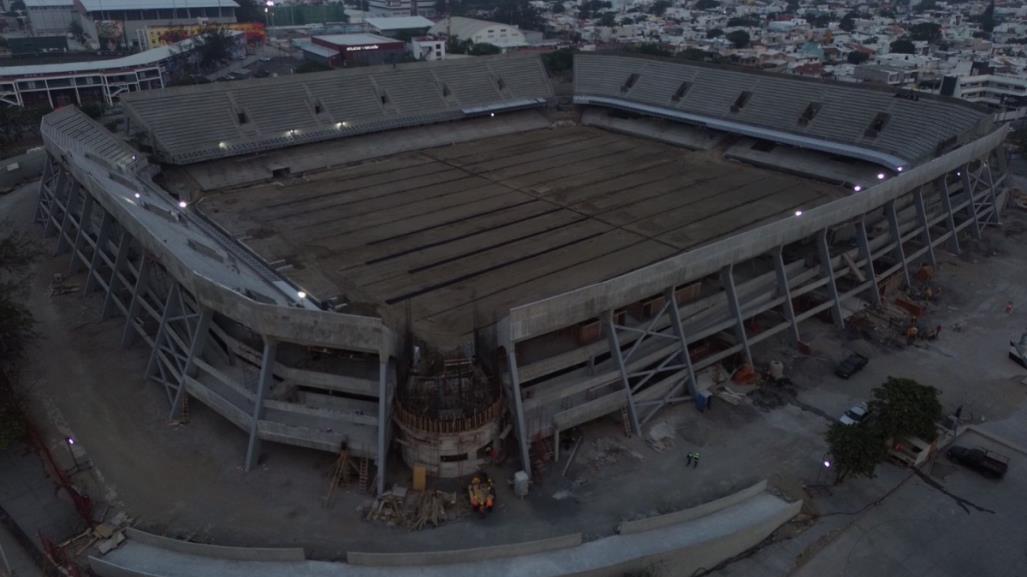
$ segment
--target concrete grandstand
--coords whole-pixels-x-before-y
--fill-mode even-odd
[[[130,134],[116,136],[69,106],[44,117],[43,133],[49,155],[36,216],[77,268],[89,269],[85,290],[105,290],[103,316],[125,315],[125,344],[142,339],[152,353],[145,376],[165,389],[173,418],[191,397],[210,407],[248,434],[247,469],[257,462],[262,439],[335,452],[342,447],[377,464],[376,490],[384,491],[396,392],[426,351],[470,358],[502,387],[522,469],[532,472],[533,447],[597,417],[620,412],[634,432],[669,402],[707,403],[714,392],[699,374],[711,365],[753,363],[753,346],[779,333],[801,342],[800,323],[818,315],[840,326],[854,309],[880,300],[879,282],[898,274],[908,280],[918,262],[934,262],[934,249],[998,223],[1006,161],[1001,146],[1008,130],[975,106],[944,99],[713,67],[611,55],[576,57],[573,117],[555,111],[553,89],[539,58],[497,57],[367,68],[145,92],[123,97]]]

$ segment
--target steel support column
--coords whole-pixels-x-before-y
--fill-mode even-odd
[[[963,189],[969,199],[968,206],[968,210],[973,223],[973,229],[975,238],[982,239],[982,233],[976,203],[974,192],[974,185],[971,180],[970,163],[961,167],[959,173]]]
[[[179,286],[177,282],[172,281],[172,285],[168,293],[162,313],[158,329],[155,335],[152,349],[145,372],[145,378],[148,380],[153,373],[159,362],[159,358],[160,348],[168,328],[169,319],[177,315],[177,303],[179,299]]]
[[[736,335],[743,349],[746,360],[751,367],[753,364],[753,360],[744,323],[741,306],[737,294],[736,286],[733,275],[733,264],[721,269],[721,281],[724,289],[730,312],[734,316],[736,323]]]
[[[264,398],[271,385],[273,378],[272,372],[277,348],[277,341],[264,336],[264,344],[259,377],[255,393],[247,448],[245,457],[244,470],[249,472],[258,461],[259,444],[258,431],[259,420],[263,417]]]
[[[619,370],[624,388],[628,411],[632,429],[636,435],[641,435],[641,428],[634,400],[628,373],[620,346],[613,317],[614,310],[607,310],[604,315],[604,323],[607,334],[610,350],[613,357]]]
[[[58,241],[55,249],[54,256],[62,255],[69,243],[67,238],[69,235],[68,230],[68,225],[71,220],[74,199],[80,191],[77,183],[73,183],[69,190],[64,203],[64,211],[58,233]]]
[[[882,299],[878,285],[876,272],[874,264],[873,255],[870,245],[866,224],[866,217],[863,215],[859,217],[857,226],[860,251],[865,261],[865,274],[872,282],[869,288],[871,292],[871,299],[874,305],[879,307],[882,303]]]
[[[946,218],[950,234],[950,243],[952,251],[957,254],[961,253],[961,249],[958,237],[958,231],[955,220],[955,214],[953,208],[946,174],[940,178],[941,184],[940,190],[943,206],[946,212]]]
[[[983,162],[983,171],[987,173],[987,179],[986,183],[988,188],[988,192],[992,203],[992,208],[993,216],[995,220],[994,224],[1001,226],[1001,222],[998,199],[992,171],[989,161],[984,160]]]
[[[105,319],[109,318],[113,311],[114,299],[118,298],[116,292],[120,289],[120,273],[128,259],[132,238],[128,232],[123,230],[119,242],[118,253],[108,282],[108,286],[101,314],[101,319]]]
[[[88,235],[87,228],[91,221],[92,212],[95,202],[93,196],[86,191],[84,194],[84,203],[82,215],[80,217],[74,243],[72,247],[72,257],[69,266],[69,274],[77,272],[81,267],[81,261],[79,257],[84,236]]]
[[[792,300],[791,290],[783,257],[783,247],[778,246],[774,251],[774,259],[775,269],[779,294],[784,300],[782,307],[784,315],[789,325],[792,339],[796,345],[801,342],[800,335],[795,317],[794,304]]]
[[[928,219],[922,186],[915,189],[914,194],[914,201],[919,222],[922,229],[922,241],[927,249],[927,254],[930,265],[933,267],[937,265],[936,256],[934,250],[930,228],[930,223]]]
[[[890,238],[895,244],[896,255],[900,261],[907,288],[912,286],[908,264],[902,242],[901,233],[898,222],[894,201],[890,201],[885,205],[885,209],[890,231]]]
[[[126,348],[131,345],[137,336],[137,332],[134,324],[136,315],[137,315],[141,306],[141,300],[144,296],[151,266],[149,259],[144,252],[141,258],[137,276],[126,316],[126,324],[123,332],[121,344],[122,348]]]
[[[196,372],[195,365],[195,360],[202,354],[208,340],[208,334],[213,315],[212,310],[201,306],[196,329],[193,335],[188,354],[183,368],[181,381],[174,397],[169,414],[169,420],[175,419],[182,411],[186,394],[186,379],[195,376]]]
[[[523,406],[523,402],[516,356],[516,344],[511,342],[507,347],[507,363],[511,381],[512,393],[514,404],[516,425],[521,454],[522,467],[526,474],[531,478],[531,466],[528,439]]]
[[[47,213],[44,225],[44,236],[50,237],[55,228],[54,221],[53,208],[59,202],[57,198],[60,190],[64,185],[67,176],[64,170],[58,167],[54,180],[50,188],[50,193],[48,203]]]
[[[47,157],[43,167],[43,172],[39,184],[39,193],[36,208],[34,214],[34,222],[43,222],[44,214],[44,205],[46,198],[50,193],[49,189],[51,180],[55,178],[55,172],[54,170],[55,162],[51,156],[47,153]]]
[[[832,303],[831,309],[833,322],[840,329],[844,329],[844,321],[839,294],[837,288],[836,277],[832,266],[830,250],[827,238],[827,229],[822,229],[817,234],[817,246],[820,262],[820,267],[822,272],[826,277],[828,281],[827,286]]]
[[[385,490],[387,452],[386,431],[390,424],[388,412],[389,404],[388,375],[389,357],[380,354],[379,365],[379,393],[377,439],[377,464],[376,487],[377,495],[382,495]]]
[[[92,289],[94,283],[98,264],[101,260],[101,256],[109,239],[114,223],[114,219],[109,212],[105,211],[101,226],[92,255],[86,279],[83,286],[83,294],[88,294]]]
[[[686,386],[693,403],[697,398],[696,379],[694,369],[689,350],[687,336],[684,331],[683,322],[675,296],[675,287],[670,287],[665,294],[665,298],[669,304],[668,309],[673,332],[678,338],[680,346],[681,363],[685,366]],[[673,387],[663,399],[661,404],[654,408],[646,418],[646,422],[667,402],[672,398],[674,393],[680,387]]]

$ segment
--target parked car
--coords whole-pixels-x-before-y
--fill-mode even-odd
[[[835,370],[835,374],[842,379],[847,379],[864,368],[868,362],[868,358],[858,353],[852,353],[839,364]]]
[[[868,403],[862,402],[851,407],[843,413],[839,420],[843,425],[855,425],[865,420],[869,412]]]
[[[946,455],[950,460],[973,470],[984,476],[998,480],[1004,476],[1008,468],[1008,457],[980,448],[972,448],[953,446],[947,450]]]

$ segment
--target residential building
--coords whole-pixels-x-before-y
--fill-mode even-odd
[[[372,17],[388,17],[411,16],[417,15],[430,17],[435,15],[435,0],[369,0],[368,5],[368,15]]]
[[[468,40],[475,44],[487,43],[503,48],[509,48],[525,46],[528,44],[524,34],[517,26],[496,22],[455,16],[441,20],[434,25],[430,31],[431,34],[444,35],[464,41]]]

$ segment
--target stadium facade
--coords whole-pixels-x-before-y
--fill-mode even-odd
[[[530,473],[534,445],[599,417],[620,412],[634,432],[669,402],[709,403],[711,392],[699,374],[716,363],[753,363],[753,346],[779,334],[801,343],[802,322],[818,316],[841,327],[854,309],[881,301],[880,282],[897,274],[908,284],[921,263],[933,264],[938,246],[959,252],[960,241],[1000,222],[1006,162],[1002,147],[1007,131],[982,110],[953,100],[702,65],[599,54],[575,58],[574,123],[556,108],[553,89],[539,58],[496,57],[347,70],[132,94],[123,99],[130,126],[127,137],[113,134],[71,106],[46,115],[41,128],[49,155],[35,216],[75,271],[86,271],[85,292],[102,291],[102,317],[124,317],[124,345],[142,342],[150,356],[145,376],[165,390],[173,418],[190,398],[202,402],[247,434],[246,468],[257,462],[261,440],[338,452],[342,447],[377,464],[377,490],[383,491],[394,420],[411,436],[479,430],[470,460],[505,438],[478,414],[461,420],[422,419],[395,397],[429,351],[470,358],[501,390],[514,449]]]

